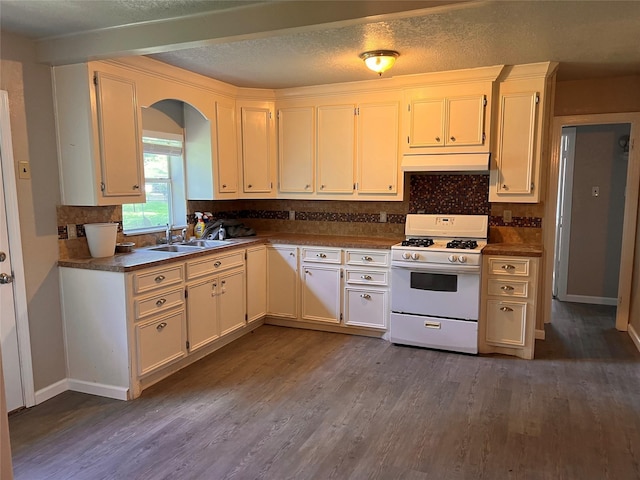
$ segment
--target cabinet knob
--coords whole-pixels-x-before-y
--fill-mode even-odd
[[[454,136],[451,136],[450,139],[452,142],[455,142],[456,140]]]
[[[311,274],[309,270],[305,269],[304,272],[305,274],[309,274],[310,275]]]
[[[435,137],[436,142],[440,142],[441,140],[439,136]]]
[[[509,285],[504,285],[500,288],[504,291],[513,291],[514,289],[515,288]]]
[[[390,190],[394,189],[393,188],[393,185],[389,185],[388,188]]]
[[[167,323],[165,322],[161,322],[163,323],[158,324],[156,328],[159,331],[163,330],[167,325]]]
[[[309,183],[308,185],[307,183],[305,186],[305,189],[309,189],[310,187]]]
[[[323,183],[321,186],[321,189],[324,189],[325,187],[325,186]]]
[[[295,255],[293,252],[289,252],[290,257],[291,256],[295,256]]]
[[[507,271],[510,270],[514,269],[516,268],[512,265],[508,264],[505,264],[501,266],[502,269]]]
[[[252,188],[252,184],[248,184],[247,186],[248,188]]]
[[[513,312],[513,309],[511,307],[503,306],[504,307],[500,307],[500,311],[505,312]]]
[[[140,188],[138,184],[134,184],[132,188],[135,190],[139,189]]]
[[[371,295],[367,294],[361,294],[360,297],[367,300],[371,299]]]
[[[367,280],[371,280],[373,278],[369,275],[361,275],[361,279]]]
[[[220,261],[216,261],[214,264],[214,267],[217,268],[221,265],[221,262]]]
[[[317,255],[316,253],[316,257],[322,258],[326,258],[326,254],[322,253],[318,253]]]
[[[165,278],[166,277],[162,275],[158,275],[154,280],[158,283],[162,282]]]
[[[163,306],[166,302],[167,300],[164,298],[162,298],[156,301],[156,306],[159,307]]]
[[[503,184],[502,187],[503,190],[508,190],[508,186],[505,184]]]
[[[225,188],[227,188],[227,186],[228,185],[224,184],[222,186],[223,190]]]

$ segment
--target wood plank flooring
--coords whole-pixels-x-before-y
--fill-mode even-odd
[[[135,401],[122,402],[69,391],[9,419],[17,480],[64,479],[297,479],[532,479],[640,479],[640,356],[627,334],[614,330],[615,308],[555,302],[553,323],[547,326],[547,340],[537,342],[534,362],[499,356],[472,356],[393,345],[379,339],[265,326],[151,388]]]

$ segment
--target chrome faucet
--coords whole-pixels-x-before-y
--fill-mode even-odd
[[[186,237],[187,233],[187,228],[183,228],[181,231],[182,243],[186,243],[187,239]]]
[[[172,227],[171,225],[167,223],[166,226],[166,242],[169,246],[172,242]]]

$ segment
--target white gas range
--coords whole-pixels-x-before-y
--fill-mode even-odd
[[[391,295],[390,340],[395,343],[477,354],[477,324],[480,306],[480,278],[482,261],[481,252],[487,241],[488,215],[438,215],[408,214],[405,229],[406,240],[391,247]]]

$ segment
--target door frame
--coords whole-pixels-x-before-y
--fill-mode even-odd
[[[563,127],[568,126],[611,124],[630,124],[630,148],[626,182],[626,190],[621,251],[621,261],[619,279],[619,286],[616,319],[616,330],[627,331],[629,322],[631,292],[636,236],[639,191],[640,187],[640,148],[634,148],[636,142],[640,146],[640,113],[623,113],[576,115],[554,117],[551,135],[551,151],[545,208],[543,241],[545,253],[555,252],[556,220],[560,158],[560,146]],[[551,323],[551,314],[554,262],[554,255],[546,254],[544,262],[543,295],[544,323]]]
[[[27,408],[35,405],[35,395],[27,303],[25,276],[21,237],[15,169],[11,134],[8,93],[0,89],[0,141],[2,168],[4,183],[5,206],[11,259],[14,281],[14,297],[16,321],[16,325],[24,401]]]

